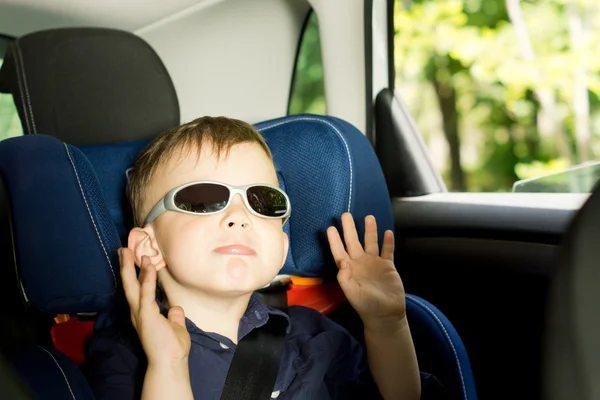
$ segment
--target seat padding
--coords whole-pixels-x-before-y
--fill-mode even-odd
[[[0,177],[9,203],[12,237],[1,240],[12,241],[16,265],[6,267],[17,269],[28,303],[41,313],[58,314],[96,312],[105,309],[111,305],[118,287],[119,273],[117,249],[120,245],[117,231],[109,213],[95,173],[91,164],[79,149],[63,143],[55,137],[43,135],[28,135],[0,141]]]
[[[326,237],[326,227],[334,225],[341,229],[339,216],[344,212],[351,212],[355,218],[357,228],[361,242],[364,235],[364,217],[372,213],[376,217],[381,246],[384,230],[394,229],[392,209],[384,177],[375,152],[366,138],[356,127],[338,118],[309,115],[299,115],[271,120],[255,125],[265,138],[273,154],[276,169],[292,203],[292,215],[289,222],[290,250],[282,273],[308,277],[327,276],[337,273]]]
[[[11,360],[12,365],[37,399],[93,400],[94,396],[86,379],[81,371],[69,358],[53,349],[35,346],[23,351],[16,357]]]
[[[449,399],[476,400],[477,395],[469,358],[463,343],[455,328],[443,313],[431,303],[417,296],[407,294],[406,298],[407,306],[407,315],[416,349],[420,368],[432,374],[443,383]]]

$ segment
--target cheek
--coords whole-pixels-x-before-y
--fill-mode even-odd
[[[207,249],[207,233],[203,227],[193,223],[197,221],[189,221],[189,223],[179,224],[173,224],[168,231],[157,233],[157,239],[166,261],[170,266],[175,267],[188,264],[190,260],[196,259]]]
[[[271,238],[268,242],[264,242],[269,264],[275,269],[279,270],[281,267],[287,255],[284,243],[284,234],[281,230],[281,227],[274,228],[269,236]]]

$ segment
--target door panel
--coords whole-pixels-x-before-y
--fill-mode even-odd
[[[487,204],[476,204],[475,195],[445,193],[408,199],[395,199],[393,203],[396,223],[397,265],[408,292],[425,298],[441,309],[455,326],[464,342],[470,357],[478,391],[481,399],[539,398],[540,354],[546,295],[553,268],[556,251],[564,231],[583,198],[574,196],[567,202],[545,195],[548,208],[533,208],[529,206],[519,206],[514,194],[507,194],[504,202],[513,205]]]

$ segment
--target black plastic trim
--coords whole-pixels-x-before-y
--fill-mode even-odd
[[[395,88],[395,80],[396,76],[395,71],[395,60],[394,53],[395,45],[394,47],[395,29],[394,20],[395,4],[395,0],[387,0],[387,15],[388,49],[388,88],[393,91]]]
[[[577,210],[569,209],[555,209],[461,203],[455,202],[451,203],[420,201],[406,201],[397,198],[392,201],[398,234],[402,236],[419,237],[453,237],[506,240],[555,245],[560,244],[561,240]]]
[[[9,46],[17,39],[8,35],[0,34],[0,41],[4,41],[6,44],[4,49],[3,50],[4,45],[0,46],[0,58],[3,58],[8,50]]]
[[[373,117],[374,110],[373,97],[373,52],[372,48],[373,34],[373,26],[372,22],[373,16],[373,0],[364,0],[364,38],[365,82],[365,106],[366,104],[365,134],[368,140],[374,144]]]
[[[9,40],[7,41],[12,41],[16,40],[16,37],[9,35],[0,33],[0,39]]]
[[[379,158],[387,183],[391,197],[403,197],[416,196],[433,193],[446,192],[446,188],[439,173],[430,161],[428,153],[414,122],[407,109],[395,96],[394,92],[390,89],[383,89],[378,95],[375,102],[376,133],[375,150]]]

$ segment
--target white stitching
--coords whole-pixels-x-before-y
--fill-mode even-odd
[[[406,298],[413,301],[418,304],[422,307],[426,309],[434,318],[438,324],[442,329],[452,349],[455,359],[457,363],[463,391],[464,399],[467,399],[467,393],[461,366],[456,349],[444,325],[434,311],[430,309],[427,305],[423,303],[419,300],[411,295],[406,294]]]
[[[109,265],[109,268],[113,277],[113,279],[116,289],[117,285],[116,279],[111,262],[97,227],[88,204],[85,194],[80,181],[78,173],[70,153],[69,149],[67,144],[62,143],[64,144],[69,159],[76,176],[77,181],[89,215],[94,227],[95,231],[97,235],[104,253]]]
[[[35,125],[35,121],[33,112],[29,93],[27,84],[24,64],[20,47],[17,42],[16,46],[21,65],[21,69],[23,77],[23,84],[25,91],[27,102],[27,104],[29,108],[32,126],[34,131],[29,133],[37,133],[37,129]]]
[[[44,351],[50,356],[57,366],[62,374],[65,381],[73,399],[76,400],[76,398],[72,390],[68,380],[62,368],[54,356],[46,349],[42,347],[38,346],[36,346],[40,349]]]
[[[350,174],[349,197],[347,211],[349,212],[351,211],[353,183],[353,167],[352,162],[351,155],[348,144],[343,136],[339,130],[332,124],[328,121],[317,118],[311,117],[298,117],[283,121],[279,122],[259,129],[259,133],[260,132],[283,125],[289,123],[299,121],[307,121],[323,123],[327,125],[333,129],[337,134],[342,141],[345,147],[348,158]]]

